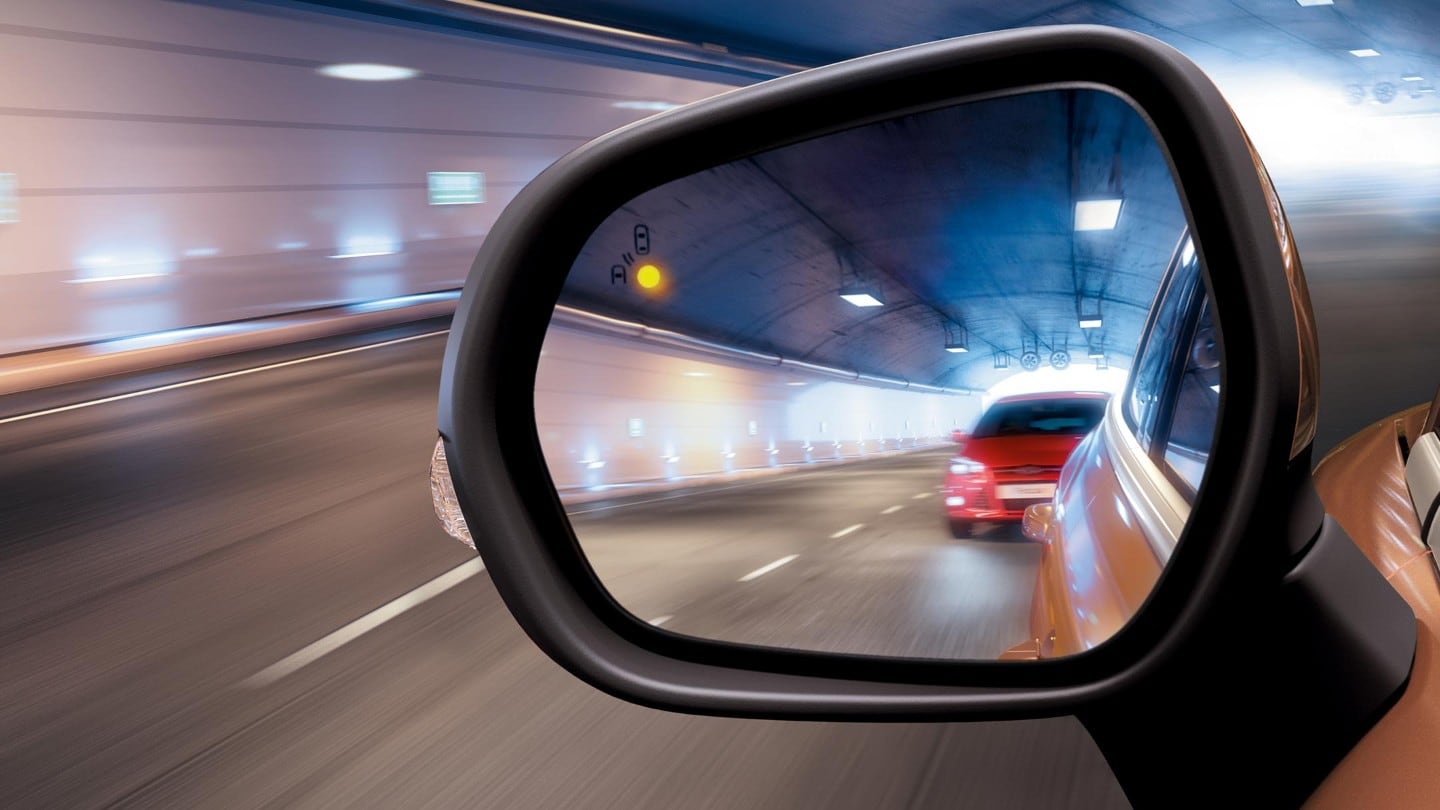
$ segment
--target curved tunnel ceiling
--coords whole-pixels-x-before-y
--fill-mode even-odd
[[[1165,157],[1143,120],[1121,99],[1096,90],[1054,90],[979,102],[894,119],[770,151],[682,179],[645,193],[608,218],[586,244],[568,279],[561,303],[758,351],[932,385],[982,389],[1015,372],[1023,349],[1067,350],[1075,363],[1089,363],[1089,349],[1104,350],[1109,364],[1127,368],[1160,279],[1184,232],[1185,220]],[[1075,203],[1100,198],[1124,200],[1114,229],[1076,231]],[[859,309],[840,298],[841,289],[859,284],[877,286],[884,306]],[[634,273],[646,262],[661,267],[663,283],[651,291],[638,286]],[[1079,318],[1099,308],[1103,327],[1082,330]],[[649,232],[649,254],[640,254],[634,235],[637,224]],[[947,353],[946,340],[967,342],[969,353]],[[996,369],[996,355],[1009,358],[1009,369]],[[624,268],[623,279],[613,279],[616,264]]]

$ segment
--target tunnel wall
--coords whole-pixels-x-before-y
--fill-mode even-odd
[[[269,3],[180,3],[161,0],[4,0],[0,10],[0,211],[0,354],[457,287],[501,208],[525,183],[552,161],[592,137],[651,113],[615,106],[629,102],[686,102],[730,86],[652,74],[638,60],[627,63],[374,22]],[[429,172],[483,172],[483,203],[430,204]],[[316,68],[340,62],[377,62],[419,69],[420,78],[384,82],[347,81],[321,75]]]
[[[551,327],[537,373],[535,407],[541,445],[555,483],[563,489],[674,480],[770,468],[802,469],[807,465],[948,444],[954,427],[968,428],[979,415],[980,397],[910,392],[799,374],[773,366],[733,364],[626,339]]]

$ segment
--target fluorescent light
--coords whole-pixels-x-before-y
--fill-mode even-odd
[[[697,371],[688,371],[682,372],[682,376],[699,378],[712,376],[709,372]]]
[[[342,253],[330,255],[329,258],[336,259],[343,259],[391,255],[397,252],[392,249],[379,249],[375,250]]]
[[[392,240],[374,237],[360,237],[347,240],[340,252],[330,255],[329,258],[338,259],[391,255],[398,252],[398,245]]]
[[[785,384],[788,386],[795,387],[799,387],[807,385],[807,383],[802,381],[790,381]]]
[[[1076,231],[1107,230],[1115,228],[1120,212],[1123,200],[1119,198],[1077,201],[1075,208],[1075,223],[1074,227]]]
[[[954,345],[946,345],[945,350],[950,353],[964,353],[968,352],[968,348],[964,346]]]
[[[293,250],[302,249],[308,247],[308,243],[301,241],[289,241],[278,243],[275,247],[279,250]]]
[[[612,106],[620,109],[654,111],[666,111],[677,108],[684,105],[665,101],[654,100],[650,101],[637,100],[635,101],[625,101],[615,102]]]
[[[1423,81],[1424,77],[1419,74],[1412,73],[1401,74],[1401,80],[1407,82],[1416,82]]]
[[[420,76],[420,71],[412,68],[372,63],[344,63],[327,65],[317,69],[321,74],[333,78],[361,81],[391,81],[408,79]]]
[[[855,306],[860,307],[874,307],[883,306],[883,302],[869,293],[842,293],[841,298]]]
[[[1333,5],[1334,0],[1297,0],[1297,4],[1303,7],[1322,6],[1326,6]]]
[[[1181,265],[1188,265],[1195,256],[1195,249],[1192,240],[1188,238],[1182,248],[1181,261]]]
[[[601,460],[591,460],[583,462],[587,469],[600,469],[605,466],[605,462]]]
[[[1097,329],[1103,327],[1103,319],[1098,317],[1093,318],[1083,318],[1079,320],[1079,327],[1083,329]]]
[[[1377,57],[1381,55],[1377,50],[1370,48],[1365,48],[1361,49],[1349,50],[1350,55],[1359,58]]]
[[[1089,350],[1088,357],[1093,359],[1097,359],[1104,358],[1105,354],[1103,350],[1095,349]]]
[[[184,251],[183,255],[190,258],[211,257],[220,254],[220,249],[213,247],[203,247],[201,248],[192,248]]]

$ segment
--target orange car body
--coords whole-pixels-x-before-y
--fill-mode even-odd
[[[1440,793],[1440,770],[1433,768],[1434,748],[1440,737],[1440,578],[1430,548],[1425,544],[1406,483],[1403,439],[1417,436],[1428,410],[1423,405],[1377,422],[1338,446],[1318,466],[1313,479],[1327,511],[1415,611],[1419,627],[1415,663],[1409,685],[1394,706],[1355,747],[1309,799],[1307,808],[1421,807]],[[1010,660],[1056,657],[1080,652],[1105,640],[1126,623],[1152,589],[1163,565],[1114,470],[1115,460],[1101,429],[1081,443],[1062,474],[1053,507],[1031,510],[1026,517],[1026,535],[1044,544],[1031,613],[1031,637],[1002,656]]]

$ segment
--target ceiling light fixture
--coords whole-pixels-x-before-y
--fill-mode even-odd
[[[884,306],[884,302],[877,289],[872,287],[851,286],[840,290],[839,294],[842,299],[855,306],[863,308]]]
[[[945,351],[952,353],[968,353],[968,333],[962,326],[952,323],[947,323],[945,327],[946,332]]]
[[[1084,200],[1076,202],[1074,229],[1078,231],[1107,230],[1115,228],[1121,211],[1123,200],[1119,198]]]
[[[1365,48],[1361,49],[1354,49],[1349,51],[1349,54],[1358,58],[1366,58],[1377,57],[1381,55],[1377,50],[1370,48]]]
[[[343,63],[323,66],[317,70],[323,75],[334,78],[359,81],[394,81],[414,78],[420,75],[420,71],[406,67],[372,63]]]
[[[1420,74],[1411,72],[1412,73],[1406,73],[1401,75],[1401,80],[1407,82],[1418,82],[1423,81],[1424,77]]]
[[[1078,317],[1078,324],[1081,329],[1098,329],[1103,327],[1103,319],[1101,313],[1101,301],[1098,295],[1093,299],[1093,306],[1087,308],[1084,304],[1084,297],[1080,296],[1077,301]]]
[[[884,299],[879,286],[867,273],[863,273],[855,266],[851,256],[842,248],[837,248],[836,257],[840,278],[839,297],[854,306],[864,308],[884,306]]]
[[[1303,7],[1324,6],[1329,6],[1334,4],[1334,0],[1297,0],[1298,5]]]

